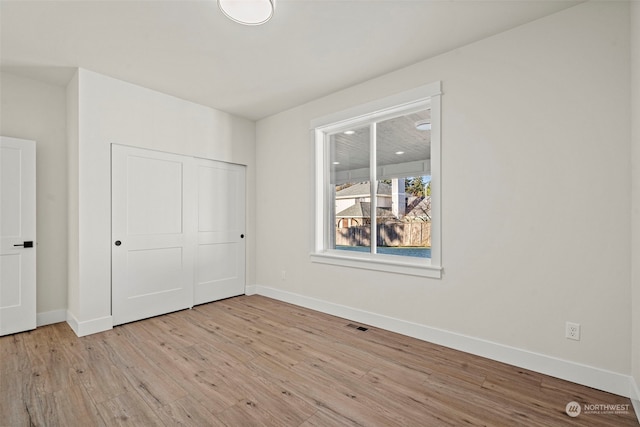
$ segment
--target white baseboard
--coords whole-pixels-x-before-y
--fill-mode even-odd
[[[640,385],[634,380],[633,376],[631,379],[630,396],[629,396],[635,411],[636,416],[640,421]]]
[[[56,310],[45,312],[37,313],[36,322],[37,327],[39,327],[57,323],[64,322],[66,319],[66,310],[62,309],[63,310]]]
[[[107,316],[100,318],[80,322],[71,312],[67,311],[66,314],[66,321],[79,338],[88,335],[109,330],[113,328],[113,323],[112,316]]]
[[[631,397],[631,388],[635,387],[636,398],[639,394],[631,376],[557,358],[489,341],[378,314],[260,285],[248,285],[246,289],[246,295],[260,295],[376,327],[490,359],[605,391],[626,397]],[[634,406],[638,412],[635,401]]]

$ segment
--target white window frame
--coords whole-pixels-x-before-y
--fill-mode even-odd
[[[315,174],[314,178],[315,192],[314,243],[310,257],[312,262],[419,276],[439,279],[442,275],[441,256],[441,88],[441,81],[429,84],[349,109],[313,120],[310,122],[315,148]],[[431,108],[431,155],[430,164],[431,186],[431,259],[426,259],[414,257],[345,251],[333,249],[332,244],[331,233],[335,232],[332,215],[333,208],[332,187],[330,181],[330,169],[329,134],[418,111]],[[374,166],[366,179],[375,184],[378,167]],[[375,165],[375,151],[372,158]]]

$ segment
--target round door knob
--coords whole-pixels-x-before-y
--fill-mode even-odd
[[[239,237],[244,238],[244,234],[240,234],[242,235]]]
[[[115,245],[118,246],[122,245],[121,244],[121,242],[122,241],[119,240],[115,241]]]

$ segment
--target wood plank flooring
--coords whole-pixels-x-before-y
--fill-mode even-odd
[[[371,327],[366,332],[347,325],[352,322],[259,296],[243,296],[121,326],[99,334],[77,338],[65,322],[0,338],[0,426],[223,426],[232,427],[255,426],[450,426],[473,425],[502,426],[635,426],[639,425],[628,399]],[[564,411],[569,401],[585,404],[626,404],[630,410],[620,414],[584,413],[572,419]]]

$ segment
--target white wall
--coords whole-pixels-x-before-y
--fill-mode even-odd
[[[0,73],[0,135],[36,140],[37,208],[37,310],[40,324],[58,313],[63,313],[66,308],[67,291],[67,228],[66,133],[65,92],[64,88],[21,77],[6,73]]]
[[[247,165],[247,283],[255,282],[255,146],[255,125],[251,121],[88,71],[80,68],[77,77],[78,101],[77,123],[71,125],[78,133],[78,174],[77,185],[78,213],[77,224],[70,223],[70,227],[78,229],[78,254],[69,254],[78,258],[77,271],[69,271],[70,276],[78,274],[77,289],[70,286],[70,323],[80,336],[107,328],[111,326],[110,263],[111,243],[110,144],[115,143]],[[74,80],[68,90],[73,92]]]
[[[630,206],[629,3],[589,2],[259,121],[257,125],[257,222],[258,238],[257,283],[261,286],[461,334],[626,375],[631,372]],[[437,280],[311,263],[313,163],[309,120],[438,80],[443,83],[442,112],[442,245],[443,279]],[[271,197],[275,188],[300,196],[301,203],[293,211]],[[564,338],[565,320],[582,324],[582,341],[576,342]],[[289,219],[286,230],[272,225],[280,224],[284,214]]]
[[[79,312],[80,297],[79,278],[79,184],[79,165],[78,161],[79,155],[79,119],[78,72],[67,85],[67,156],[67,176],[68,216],[67,220],[68,230],[67,236],[68,256],[67,270],[68,274],[68,292],[67,309],[72,313]]]
[[[632,359],[633,363],[632,370],[636,385],[635,396],[637,407],[637,413],[640,413],[640,2],[631,2],[631,51],[632,71],[631,75],[632,97],[632,162],[633,166],[632,185],[632,201],[633,205],[632,214],[633,233],[632,238],[632,286],[633,290],[632,309]]]

